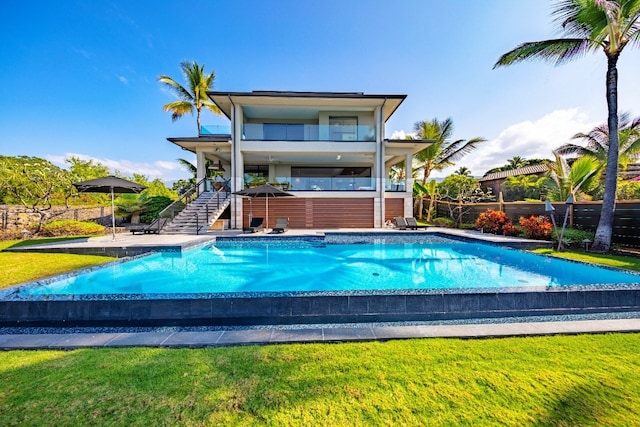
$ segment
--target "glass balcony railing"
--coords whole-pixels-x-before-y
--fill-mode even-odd
[[[374,178],[366,177],[337,176],[331,177],[323,177],[298,176],[294,177],[276,177],[271,184],[280,188],[286,191],[372,191],[376,190]],[[385,179],[385,192],[407,192],[406,179],[392,179]],[[245,188],[261,185],[267,182],[267,178],[254,176],[246,173],[243,182]]]
[[[296,124],[247,123],[243,127],[243,140],[289,141],[325,141],[348,142],[370,142],[376,140],[375,126],[361,125],[339,126],[331,125]]]
[[[230,135],[231,131],[230,125],[201,125],[200,135]]]
[[[389,179],[385,179],[385,191],[388,192],[405,192],[407,188],[406,185],[406,180],[404,179],[391,178]]]
[[[375,179],[367,177],[353,177],[347,176],[325,177],[295,176],[297,177],[278,177],[271,184],[280,188],[286,191],[375,191]],[[244,188],[251,187],[263,184],[267,181],[265,178],[258,178],[245,175],[244,182]]]

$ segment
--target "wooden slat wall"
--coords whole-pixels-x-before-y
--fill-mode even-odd
[[[385,221],[392,220],[396,217],[404,217],[404,199],[385,199]]]
[[[289,217],[290,228],[306,229],[313,228],[373,228],[373,199],[311,198],[289,197],[269,198],[269,223],[268,228],[273,228],[277,217]],[[266,219],[265,206],[266,198],[253,198],[252,203],[254,217],[262,217]],[[245,214],[243,220],[243,226],[247,226],[249,222],[248,215],[250,207],[250,200],[246,198],[243,201],[243,210]]]
[[[640,247],[640,201],[617,201],[614,215],[613,238],[613,243],[634,247]],[[573,205],[573,225],[591,231],[596,231],[601,209],[601,202],[581,202]],[[547,215],[544,203],[538,203],[504,202],[502,208],[512,221],[517,222],[520,217],[527,217],[533,215]],[[497,203],[481,203],[473,205],[464,205],[463,223],[473,223],[479,214],[489,209],[499,210],[501,205]],[[558,226],[562,225],[567,207],[565,203],[559,202],[551,204],[555,207],[555,216]],[[449,204],[454,208],[458,204],[438,201],[437,206],[437,215],[443,217],[449,217]]]

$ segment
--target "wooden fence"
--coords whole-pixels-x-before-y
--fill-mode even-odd
[[[441,217],[453,217],[463,223],[474,223],[479,214],[490,209],[504,211],[513,223],[517,223],[520,217],[528,217],[532,215],[548,215],[545,211],[545,204],[541,202],[500,202],[469,204],[463,204],[452,202],[436,201],[436,216]],[[640,247],[640,201],[636,200],[626,201],[617,201],[614,217],[613,236],[613,243],[631,247]],[[601,208],[601,201],[596,202],[580,202],[570,206],[567,218],[568,225],[595,232],[599,220]],[[568,206],[563,202],[551,203],[555,209],[554,213],[558,226],[562,225]],[[461,217],[458,212],[462,212]]]

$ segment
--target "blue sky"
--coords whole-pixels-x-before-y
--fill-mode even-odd
[[[387,137],[411,131],[415,121],[453,117],[456,140],[481,136],[488,140],[479,150],[437,176],[446,176],[459,166],[468,166],[476,176],[514,156],[551,158],[551,150],[565,142],[576,132],[586,132],[606,119],[604,79],[607,64],[601,51],[560,67],[536,61],[495,70],[491,68],[499,56],[522,42],[556,37],[550,18],[551,2],[536,0],[399,1],[371,0],[280,1],[248,0],[220,1],[95,1],[65,0],[55,1],[5,2],[0,19],[0,82],[0,155],[38,155],[62,165],[61,160],[72,155],[94,159],[129,176],[134,172],[171,181],[189,175],[174,159],[195,157],[167,141],[166,137],[195,135],[195,117],[187,116],[174,124],[161,107],[175,98],[158,84],[157,77],[165,73],[182,82],[179,65],[183,60],[196,61],[216,73],[215,91],[281,90],[304,91],[355,91],[409,95],[387,124]],[[636,78],[640,64],[640,51],[629,45],[619,63],[619,109],[640,116],[640,79]],[[225,124],[227,120],[205,113],[202,124]]]

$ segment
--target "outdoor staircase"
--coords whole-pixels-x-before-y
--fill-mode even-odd
[[[230,204],[230,193],[223,191],[204,191],[190,203],[162,228],[161,234],[198,234],[207,230],[211,224],[213,224]]]

